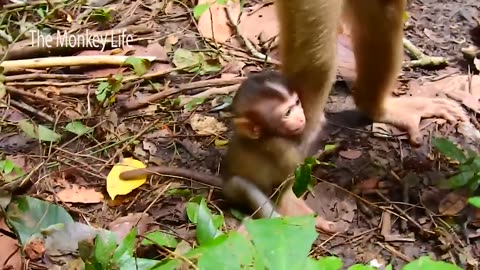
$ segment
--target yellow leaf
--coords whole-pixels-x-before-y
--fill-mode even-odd
[[[114,165],[107,177],[107,191],[112,200],[118,195],[124,195],[129,193],[133,190],[137,188],[146,182],[146,177],[141,178],[133,180],[122,180],[119,176],[122,172],[131,170],[139,168],[145,168],[146,166],[141,161],[131,158],[123,158],[122,161]]]
[[[216,139],[215,142],[215,146],[224,146],[228,144],[228,140],[226,140]]]

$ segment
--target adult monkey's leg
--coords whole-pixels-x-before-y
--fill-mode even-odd
[[[422,136],[419,128],[420,118],[437,116],[442,117],[451,122],[460,121],[470,121],[459,104],[451,100],[443,98],[411,97],[391,97],[395,80],[400,70],[403,57],[403,47],[402,43],[403,33],[403,14],[405,10],[406,0],[346,0],[347,18],[351,20],[351,33],[356,64],[357,77],[354,88],[353,93],[356,104],[360,110],[366,113],[374,121],[391,124],[407,131],[412,144],[419,145],[422,141]]]
[[[289,80],[293,89],[299,94],[304,110],[306,118],[306,126],[303,139],[300,146],[307,155],[312,149],[313,139],[325,122],[323,113],[327,98],[335,78],[336,68],[336,39],[339,20],[342,8],[342,0],[276,0],[275,4],[277,9],[280,27],[279,39],[280,38],[281,69],[283,73]],[[313,214],[314,212],[303,199],[296,197],[289,185],[280,198],[278,205],[278,211],[283,215],[291,216]],[[341,230],[334,222],[328,221],[321,217],[316,217],[316,227],[328,232],[333,232]]]

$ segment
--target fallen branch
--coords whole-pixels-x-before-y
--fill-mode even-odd
[[[245,77],[238,77],[234,78],[222,79],[224,78],[202,81],[194,82],[181,85],[176,88],[172,89],[164,90],[158,93],[139,99],[132,98],[125,101],[120,106],[121,110],[126,111],[137,109],[155,102],[168,97],[172,95],[193,89],[218,85],[238,84],[245,80]]]
[[[30,87],[39,86],[48,86],[65,87],[83,85],[99,82],[105,81],[108,79],[105,77],[101,77],[99,78],[95,78],[82,81],[74,82],[55,82],[41,81],[19,82],[10,82],[6,85],[13,86],[21,86],[25,87],[26,86]],[[141,76],[133,75],[125,76],[121,82],[125,83],[136,80],[143,79],[151,79],[163,76],[172,72],[184,69],[186,67],[181,67],[179,68],[175,68],[148,73]],[[83,93],[75,93],[73,93],[79,95]],[[83,94],[87,94],[86,90]]]
[[[126,59],[131,56],[107,55],[92,55],[90,56],[79,56],[57,57],[34,58],[34,59],[17,60],[5,61],[0,64],[0,66],[4,68],[4,73],[7,73],[12,70],[21,69],[32,68],[30,69],[47,68],[65,66],[95,65],[115,65],[119,66],[123,65]],[[147,56],[143,57],[135,56],[138,58],[142,58],[146,59],[153,62],[156,58],[155,56]]]
[[[231,85],[223,87],[219,87],[207,89],[206,91],[193,95],[189,96],[185,96],[179,97],[180,101],[179,106],[183,106],[188,103],[192,100],[198,98],[207,98],[214,95],[226,95],[237,90],[240,84],[234,84],[236,85]]]
[[[21,101],[10,100],[11,105],[12,105],[19,108],[38,116],[38,117],[42,118],[51,123],[55,123],[55,120],[50,116],[45,113],[40,111],[29,105]]]
[[[414,67],[435,66],[439,66],[448,65],[448,61],[443,57],[429,56],[425,54],[418,48],[406,38],[403,38],[403,45],[409,56],[415,59],[406,64],[407,67]]]
[[[37,79],[42,80],[52,79],[67,80],[75,80],[88,79],[91,77],[87,75],[77,74],[57,74],[35,73],[31,73],[29,74],[25,74],[15,75],[5,76],[5,81],[8,82],[18,81],[25,80],[33,80]]]
[[[46,4],[50,4],[52,5],[64,2],[60,0],[48,0],[50,1],[44,0],[40,0],[38,1],[26,2],[22,2],[9,4],[3,5],[3,11],[7,11],[8,10],[13,9],[30,6],[33,7],[39,5]]]
[[[63,107],[67,107],[67,105],[60,102],[47,97],[41,96],[42,95],[37,95],[33,93],[27,92],[23,90],[17,89],[11,86],[6,86],[6,90],[10,93],[16,94],[22,96],[31,98],[38,101],[42,101],[46,103],[47,104],[51,104]]]

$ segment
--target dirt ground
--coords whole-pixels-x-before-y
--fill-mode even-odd
[[[188,223],[185,213],[185,204],[192,194],[201,194],[208,198],[210,205],[223,210],[231,227],[235,223],[227,205],[219,191],[191,181],[168,177],[153,176],[140,188],[111,200],[106,193],[106,178],[112,165],[122,157],[134,157],[151,165],[160,164],[189,168],[216,175],[226,146],[222,144],[232,133],[227,110],[209,111],[227,100],[223,96],[215,97],[190,111],[173,106],[178,93],[158,100],[151,106],[126,110],[122,107],[132,99],[149,97],[159,91],[154,87],[168,85],[163,91],[184,88],[180,95],[191,96],[202,92],[209,88],[236,84],[228,81],[249,71],[272,67],[252,58],[237,40],[221,48],[238,58],[223,63],[220,71],[212,75],[196,75],[184,72],[170,71],[148,83],[138,80],[123,86],[114,103],[104,108],[92,102],[96,95],[84,93],[96,91],[96,84],[63,85],[53,83],[31,86],[24,80],[7,81],[7,85],[26,90],[44,99],[11,92],[12,108],[1,107],[0,158],[8,157],[32,174],[27,184],[11,187],[17,194],[26,194],[61,204],[77,219],[105,229],[115,220],[130,213],[148,213],[154,220],[155,225],[188,240],[194,240],[194,227]],[[400,266],[422,255],[457,263],[466,269],[477,269],[480,256],[480,212],[457,202],[466,200],[463,193],[439,188],[438,184],[453,171],[453,167],[432,149],[431,137],[442,136],[478,151],[478,140],[441,121],[423,120],[425,140],[421,147],[412,149],[403,136],[383,137],[372,132],[372,123],[355,109],[348,82],[340,74],[327,103],[326,110],[329,123],[322,135],[319,150],[326,145],[338,144],[341,150],[324,157],[323,163],[314,171],[319,183],[308,197],[309,204],[323,216],[348,224],[350,230],[346,234],[330,235],[321,233],[313,248],[313,256],[339,255],[347,266],[356,263],[368,263],[375,259],[381,263],[392,262],[394,266]],[[428,81],[433,82],[449,77],[478,73],[464,56],[462,49],[472,45],[480,46],[480,1],[461,1],[415,0],[408,3],[409,19],[405,37],[428,56],[446,57],[449,66],[429,68],[422,67],[404,68],[398,83],[404,94],[411,94],[410,89]],[[147,26],[155,32],[139,36],[137,46],[150,42],[162,45],[146,51],[157,56],[161,55],[166,59],[150,69],[155,71],[172,69],[173,51],[178,48],[216,53],[202,40],[201,21],[195,25],[189,12],[184,6],[174,5],[152,17],[154,7],[125,0],[106,24],[89,23],[96,30],[108,29],[131,16],[138,16],[138,24]],[[77,138],[73,135],[50,147],[25,136],[11,123],[30,117],[38,124],[47,122],[41,113],[49,114],[57,125],[64,126],[72,119],[81,119],[86,126],[95,126],[94,135]],[[229,129],[218,136],[203,135],[193,129],[191,119],[196,113],[215,117]],[[111,73],[128,72],[127,68],[50,68],[50,74],[84,74],[92,77],[104,77]],[[87,189],[103,193],[104,199],[96,203],[84,203],[79,198]],[[73,202],[60,201],[55,195],[66,189],[72,189],[72,184],[84,189],[75,193]],[[50,20],[49,27],[60,29],[72,27],[59,15],[58,20]],[[93,55],[99,51],[80,50],[56,53],[67,55]],[[212,82],[203,86],[196,86],[195,82],[206,82],[217,78],[224,79],[227,83]],[[258,1],[249,1],[247,7],[262,8]],[[19,101],[35,108],[33,113],[28,113]],[[258,50],[276,58],[276,50]],[[473,123],[477,123],[477,115],[468,110]],[[58,103],[48,104],[52,99]]]

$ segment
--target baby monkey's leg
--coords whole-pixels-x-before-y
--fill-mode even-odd
[[[468,121],[466,114],[458,104],[451,100],[440,98],[412,97],[403,97],[395,98],[391,96],[395,80],[400,70],[403,56],[403,47],[402,43],[403,33],[403,15],[405,8],[405,0],[371,0],[367,1],[347,0],[346,5],[347,17],[351,20],[353,48],[355,55],[357,75],[354,91],[354,96],[357,106],[375,121],[391,124],[407,131],[412,144],[417,145],[421,143],[422,139],[419,124],[421,118],[437,116],[442,117],[451,122],[458,120]]]

